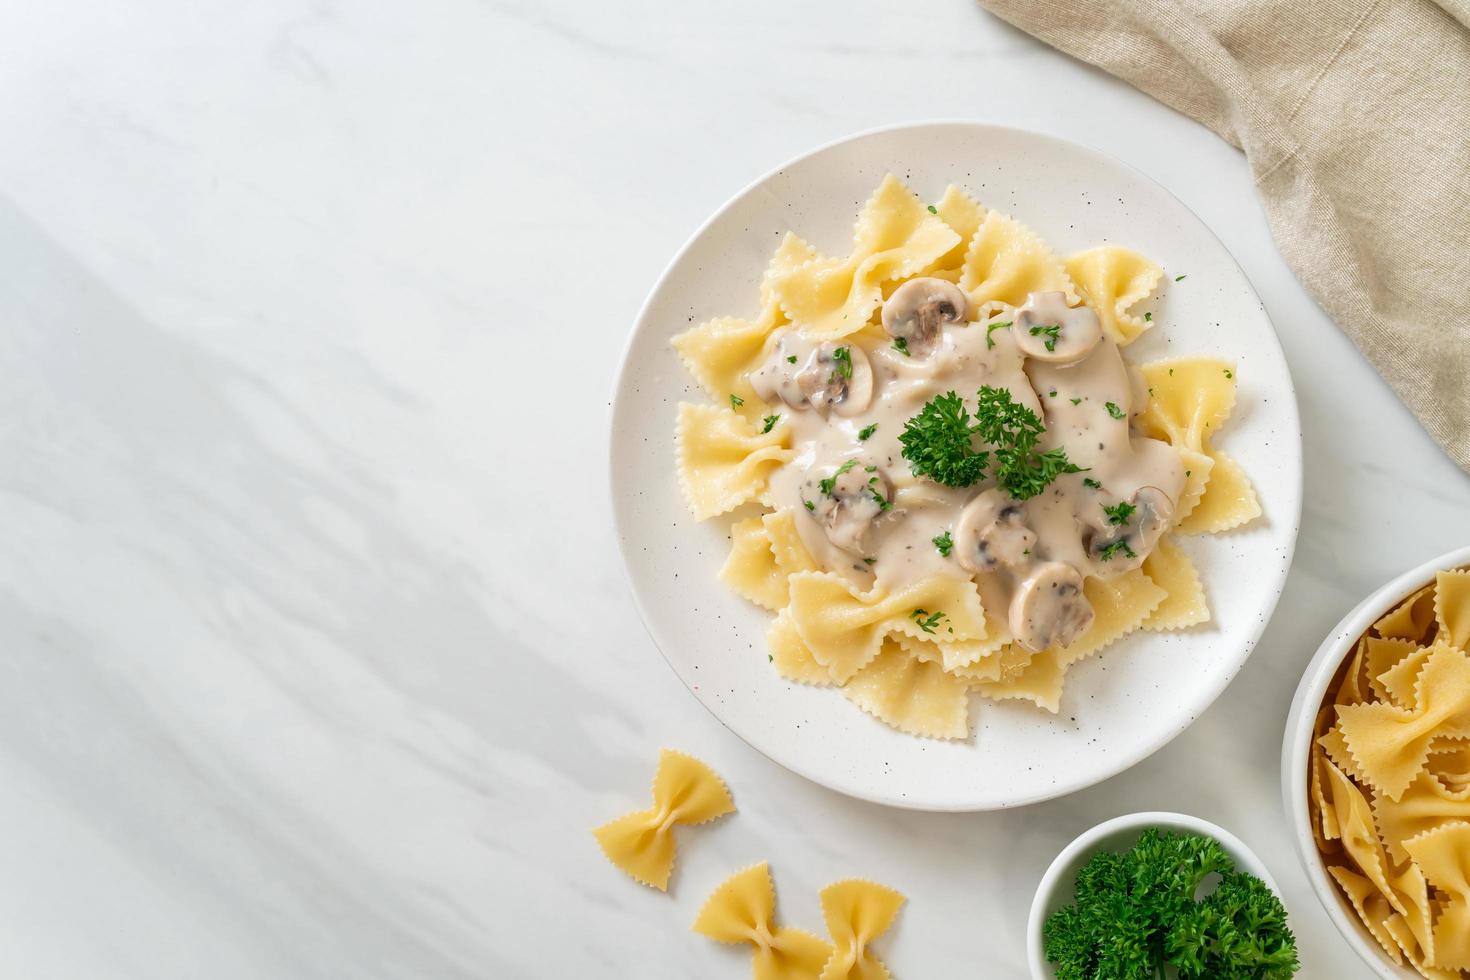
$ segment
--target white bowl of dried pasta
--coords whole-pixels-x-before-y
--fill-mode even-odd
[[[1470,965],[1470,687],[1470,546],[1436,558],[1392,580],[1353,609],[1323,643],[1303,676],[1288,717],[1282,759],[1283,794],[1299,857],[1318,898],[1347,942],[1382,977],[1462,977]]]

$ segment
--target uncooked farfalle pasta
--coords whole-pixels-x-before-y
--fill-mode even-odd
[[[1030,229],[952,186],[931,206],[889,175],[861,210],[850,255],[833,259],[788,233],[765,269],[755,318],[713,318],[673,338],[673,346],[713,403],[681,403],[676,432],[679,483],[695,518],[731,517],[731,550],[719,577],[740,595],[775,614],[768,636],[770,662],[783,678],[840,689],[861,709],[903,732],[938,738],[967,737],[970,694],[1028,701],[1055,713],[1067,668],[1134,630],[1178,630],[1210,619],[1203,586],[1178,536],[1232,530],[1260,515],[1256,495],[1241,468],[1212,444],[1236,402],[1235,365],[1215,358],[1189,357],[1131,366],[1121,351],[1154,324],[1151,312],[1138,312],[1163,278],[1159,266],[1124,248],[1107,244],[1061,259]]]
[[[1440,572],[1434,583],[1412,594],[1375,622],[1339,671],[1319,711],[1310,767],[1309,806],[1314,835],[1327,869],[1366,928],[1391,959],[1435,980],[1460,980],[1470,974],[1470,652],[1470,569]]]

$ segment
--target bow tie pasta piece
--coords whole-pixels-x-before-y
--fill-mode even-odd
[[[786,316],[806,335],[822,339],[838,339],[862,328],[881,302],[883,282],[913,276],[959,243],[958,235],[924,205],[900,180],[889,174],[863,208],[854,233],[854,247],[847,259],[816,258],[771,280],[771,288]]]
[[[920,274],[928,276],[945,275],[953,281],[958,281],[959,273],[971,242],[986,217],[986,209],[958,187],[951,183],[935,207],[938,216],[956,235],[958,240],[952,248],[937,259]]]
[[[1210,612],[1199,575],[1188,557],[1170,537],[1166,536],[1158,541],[1153,552],[1145,559],[1142,567],[1145,575],[1166,593],[1163,599],[1141,624],[1141,629],[1153,631],[1171,631],[1209,622]]]
[[[1433,932],[1433,944],[1429,961],[1439,968],[1451,970],[1470,970],[1470,822],[1454,822],[1427,832],[1405,842],[1404,847],[1429,881],[1440,891],[1451,896],[1442,908]]]
[[[1386,922],[1396,914],[1387,899],[1373,882],[1341,865],[1332,865],[1326,869],[1348,898],[1359,918],[1392,962],[1397,965],[1403,966],[1403,953],[1397,942],[1385,926]]]
[[[680,403],[676,434],[676,447],[681,488],[695,520],[702,520],[729,512],[743,504],[763,497],[771,473],[792,458],[790,430],[785,423],[777,423],[769,433],[763,433],[750,422],[727,408]]]
[[[815,980],[833,952],[832,946],[817,936],[800,929],[775,926],[775,892],[767,864],[762,862],[735,874],[715,889],[697,916],[691,929],[718,942],[729,944],[748,942],[754,946],[752,968],[753,980]]]
[[[1393,869],[1380,841],[1370,804],[1360,789],[1340,770],[1328,763],[1326,789],[1337,818],[1343,847],[1360,872],[1367,877],[1398,913],[1404,917],[1421,941],[1432,946],[1431,920],[1432,916],[1424,875],[1418,867],[1409,864],[1401,872]]]
[[[1432,741],[1442,736],[1455,738],[1470,737],[1470,655],[1456,648],[1436,645],[1418,675],[1412,711],[1381,702],[1339,707],[1340,726],[1346,745],[1370,783],[1381,793],[1397,801],[1425,765]]]
[[[922,661],[891,639],[884,642],[880,653],[854,674],[843,687],[843,692],[854,704],[889,726],[913,735],[941,739],[962,739],[968,736],[968,684],[964,679],[948,673],[938,663]]]
[[[1236,528],[1260,515],[1261,510],[1254,490],[1241,468],[1226,455],[1211,448],[1210,439],[1233,410],[1236,396],[1235,369],[1231,363],[1211,358],[1187,358],[1147,363],[1141,367],[1151,396],[1147,407],[1138,421],[1146,434],[1210,459],[1206,486],[1198,501],[1180,518],[1179,529],[1188,534],[1215,533]],[[1186,490],[1190,489],[1195,469],[1194,461],[1186,458]]]
[[[1325,751],[1319,744],[1313,747],[1310,762],[1310,807],[1312,811],[1314,833],[1318,838],[1319,850],[1326,841],[1334,841],[1340,839],[1341,833],[1336,817],[1336,812],[1328,803],[1324,787],[1324,774],[1327,757]]]
[[[789,610],[783,609],[772,623],[767,634],[767,639],[771,661],[779,674],[789,680],[815,686],[832,686],[838,683],[828,668],[817,661],[796,630],[791,620]]]
[[[1123,247],[1110,245],[1096,247],[1070,256],[1065,261],[1065,267],[1085,302],[1097,313],[1105,333],[1121,346],[1129,345],[1152,324],[1127,311],[1149,295],[1157,285],[1162,275],[1162,269],[1141,255]]]
[[[881,961],[868,950],[868,944],[889,929],[906,899],[902,894],[881,884],[859,879],[847,879],[828,886],[821,891],[820,900],[824,921],[835,948],[820,975],[820,980],[888,980],[890,973]]]
[[[1434,620],[1435,586],[1426,586],[1405,599],[1373,624],[1372,629],[1382,637],[1406,639],[1417,644],[1426,639]]]
[[[1429,772],[1420,772],[1397,802],[1380,795],[1373,800],[1373,811],[1380,836],[1393,860],[1400,863],[1411,859],[1404,842],[1447,823],[1459,821],[1470,823],[1470,792],[1449,790]]]
[[[704,763],[683,753],[665,749],[661,754],[653,785],[653,807],[627,815],[596,828],[594,833],[604,853],[612,863],[641,883],[665,892],[675,859],[675,845],[672,835],[673,827],[680,824],[691,826],[704,823],[734,811],[735,806],[723,781]]]
[[[760,418],[768,412],[767,406],[756,394],[748,379],[750,372],[762,363],[779,326],[786,322],[771,287],[774,279],[817,257],[815,250],[794,234],[788,233],[771,258],[761,285],[761,312],[753,322],[731,316],[712,319],[673,337],[671,342],[686,368],[715,401],[724,403],[732,393],[741,398],[736,410],[749,419]]]
[[[984,613],[973,581],[934,575],[890,594],[878,587],[865,594],[834,573],[803,572],[792,575],[789,579],[791,600],[789,611],[796,629],[816,660],[829,668],[834,679],[843,684],[878,654],[883,637],[896,630],[921,639],[925,634],[957,641],[984,639],[985,631]]]
[[[801,541],[791,511],[779,511],[737,522],[731,526],[732,548],[719,576],[733,591],[752,602],[772,611],[783,609],[789,601],[788,577],[795,572],[816,570],[817,566]]]
[[[1368,781],[1349,750],[1343,737],[1340,726],[1335,726],[1318,739],[1317,743],[1336,766],[1356,781],[1365,783]]]
[[[1339,705],[1362,703],[1373,699],[1373,694],[1365,676],[1365,668],[1367,637],[1362,637],[1355,648],[1354,656],[1341,680],[1333,703]]]
[[[1439,572],[1436,582],[1434,611],[1439,630],[1437,640],[1462,649],[1470,649],[1470,569]]]
[[[1408,644],[1409,650],[1387,668],[1376,676],[1370,675],[1373,690],[1378,694],[1381,700],[1390,701],[1401,707],[1411,709],[1415,706],[1416,686],[1419,675],[1428,658],[1437,647],[1414,647],[1407,641],[1378,638],[1369,638],[1368,643],[1371,671],[1375,665],[1371,659],[1376,644],[1391,644],[1398,648]],[[1385,650],[1381,655],[1386,657],[1392,655]]]
[[[1055,256],[1038,235],[1014,219],[992,210],[986,216],[969,244],[959,283],[971,298],[974,314],[982,315],[1005,306],[1020,307],[1026,303],[1030,294],[1037,292],[1063,292],[1068,306],[1076,306],[1080,300],[1075,287],[1061,261]]]

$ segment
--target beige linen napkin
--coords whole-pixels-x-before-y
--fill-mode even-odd
[[[1206,125],[1246,153],[1275,239],[1294,272],[1455,461],[1470,472],[1470,0],[1074,0],[979,0],[995,14],[1067,53],[1102,68]],[[1309,362],[1292,365],[1299,384],[1332,384],[1334,379],[1315,376]]]

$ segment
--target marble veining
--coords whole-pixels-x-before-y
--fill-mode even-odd
[[[1274,250],[1240,155],[1195,124],[956,0],[836,5],[460,0],[406,4],[287,0],[227,6],[160,0],[141,7],[60,0],[0,10],[0,368],[0,638],[0,933],[7,973],[34,978],[745,977],[748,959],[687,932],[707,890],[739,866],[770,860],[784,921],[818,928],[817,889],[853,873],[880,879],[911,897],[880,953],[900,977],[1023,976],[1023,927],[1033,885],[1054,853],[1087,825],[1131,809],[1182,809],[1229,826],[1257,850],[1285,887],[1311,977],[1368,977],[1316,907],[1284,834],[1275,762],[1291,690],[1323,633],[1365,593],[1398,570],[1470,538],[1470,486],[1297,284]],[[725,731],[686,692],[651,645],[633,610],[611,532],[605,473],[608,391],[625,334],[644,293],[686,235],[732,192],[791,154],[863,127],[936,116],[974,118],[1050,131],[1111,152],[1166,184],[1218,232],[1255,282],[1287,348],[1304,418],[1306,504],[1297,559],[1277,616],[1239,679],[1186,734],[1132,771],[1075,796],[1013,813],[934,815],[889,810],[839,797],[777,768]],[[684,836],[670,896],[634,886],[603,861],[587,828],[643,802],[660,745],[697,753],[730,781],[740,813]]]

